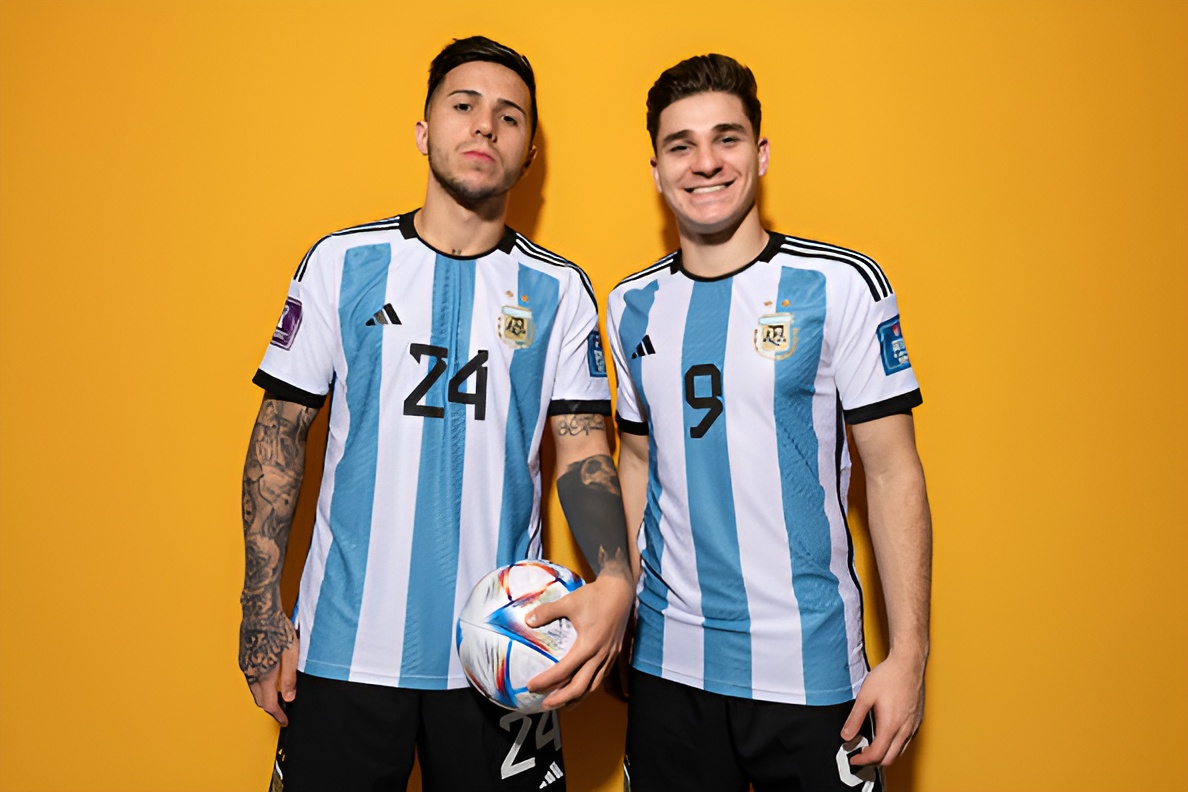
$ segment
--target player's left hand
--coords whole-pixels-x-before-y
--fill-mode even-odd
[[[862,723],[873,708],[876,731],[873,742],[851,758],[851,764],[856,766],[873,765],[889,766],[902,754],[922,722],[924,707],[924,660],[916,660],[905,656],[897,657],[893,651],[885,661],[874,668],[863,683],[850,714],[841,731],[842,739],[848,742],[857,736]]]
[[[576,703],[599,686],[607,674],[613,672],[636,591],[627,574],[618,575],[608,567],[596,580],[553,602],[538,606],[527,617],[527,625],[537,627],[563,617],[571,620],[577,633],[575,642],[563,659],[554,666],[530,679],[527,687],[534,692],[553,689],[543,702],[546,708],[553,709]]]

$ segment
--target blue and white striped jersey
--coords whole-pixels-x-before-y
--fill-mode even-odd
[[[415,235],[412,213],[328,235],[310,250],[291,282],[285,308],[254,382],[282,398],[317,407],[332,393],[328,443],[313,538],[302,578],[297,613],[300,636],[300,670],[322,677],[417,689],[457,688],[467,685],[452,646],[457,612],[476,581],[498,566],[541,554],[539,444],[550,414],[611,412],[595,298],[581,269],[509,229],[495,250],[473,258],[452,257],[434,250]]]
[[[741,270],[717,279],[698,279],[682,269],[679,251],[617,285],[609,297],[608,329],[617,375],[619,431],[649,435],[650,471],[640,543],[643,563],[634,664],[641,671],[728,696],[820,706],[853,699],[868,670],[863,641],[861,591],[854,568],[846,512],[850,465],[844,425],[907,411],[920,403],[920,392],[903,344],[895,297],[876,263],[853,251],[772,233],[762,255]]]

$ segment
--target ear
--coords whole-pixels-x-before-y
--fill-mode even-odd
[[[650,158],[650,164],[655,185],[658,192],[662,194],[662,190],[658,173],[657,162],[657,157]]]
[[[770,156],[770,151],[769,140],[766,138],[761,138],[758,143],[758,176],[764,176],[768,168]]]
[[[531,165],[534,162],[537,152],[536,146],[531,146],[527,153],[523,164],[520,170],[520,177],[522,177],[528,170]]]
[[[417,148],[422,155],[428,155],[428,121],[417,121],[415,127],[415,140]]]

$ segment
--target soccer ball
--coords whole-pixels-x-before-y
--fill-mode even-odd
[[[560,619],[538,628],[528,627],[523,619],[538,605],[554,601],[583,585],[582,579],[569,569],[544,560],[525,560],[498,569],[484,576],[474,587],[463,608],[457,623],[456,644],[462,666],[470,683],[493,702],[508,709],[532,714],[543,711],[542,703],[548,692],[532,693],[527,688],[528,680],[557,663],[566,653],[576,638],[576,631],[568,619]]]

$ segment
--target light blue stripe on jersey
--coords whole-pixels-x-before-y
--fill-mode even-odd
[[[519,269],[517,294],[530,296],[530,302],[525,306],[531,310],[534,327],[534,343],[514,352],[509,371],[511,389],[509,414],[507,418],[506,443],[499,539],[496,566],[502,566],[526,558],[531,534],[527,529],[531,520],[534,497],[534,489],[527,465],[542,398],[543,371],[547,357],[548,345],[559,303],[559,280],[537,270],[521,265]]]
[[[391,248],[387,243],[353,248],[345,253],[342,275],[339,320],[348,374],[345,391],[351,427],[341,462],[335,470],[335,485],[329,520],[333,539],[326,561],[304,670],[315,675],[345,681],[349,676],[358,626],[370,541],[376,470],[383,333],[355,319],[350,312],[359,304],[384,305]]]
[[[421,448],[408,585],[405,628],[399,686],[422,689],[443,687],[448,674],[454,634],[453,615],[458,563],[460,519],[467,418],[475,406],[448,400],[448,383],[470,358],[470,333],[475,287],[475,261],[435,256],[431,344],[448,350],[447,369],[433,384],[423,399],[425,405],[445,407],[443,418],[423,417]],[[473,376],[465,385],[473,392]]]
[[[663,551],[663,540],[659,531],[659,503],[660,489],[656,473],[657,457],[652,435],[649,431],[649,488],[644,516],[645,548],[642,559],[650,571],[644,590],[640,592],[640,605],[662,613],[665,608],[669,591],[661,574]],[[626,292],[624,296],[625,307],[618,328],[620,345],[627,357],[628,374],[637,387],[641,415],[647,416],[651,413],[641,386],[643,356],[630,357],[647,332],[649,317],[659,285],[658,281],[651,281],[644,288]],[[652,630],[644,620],[639,620],[633,652],[636,666],[659,672],[663,659],[663,630]],[[635,530],[636,526],[628,526],[628,530]]]
[[[725,355],[733,279],[694,283],[688,309],[682,349],[682,370],[689,373],[694,366],[715,367],[717,374],[686,375],[684,414],[686,430],[684,438],[688,501],[705,629],[703,652],[705,690],[734,695],[751,689],[750,617],[743,582],[736,516],[729,472],[730,468],[725,413],[719,414],[700,437],[693,437],[690,428],[702,425],[710,415],[707,408],[690,405],[691,399],[710,397],[716,379],[716,399],[724,399],[721,381],[727,375]]]
[[[819,471],[818,439],[814,429],[811,397],[820,360],[826,308],[826,277],[817,271],[783,268],[776,305],[783,306],[787,299],[797,333],[793,355],[776,363],[775,402],[774,411],[781,476],[783,505],[791,555],[792,583],[800,614],[804,681],[808,705],[826,705],[844,702],[852,697],[844,609],[836,577],[830,569],[832,542]]]

